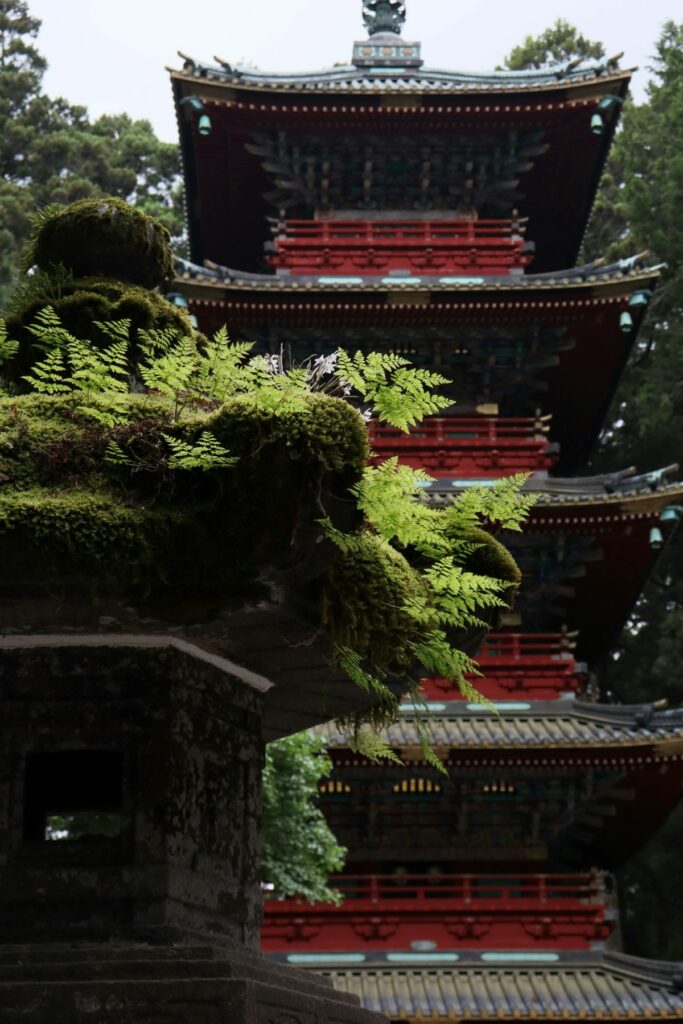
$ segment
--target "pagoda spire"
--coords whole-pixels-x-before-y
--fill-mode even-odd
[[[400,36],[406,16],[406,4],[401,0],[363,0],[363,20],[370,36],[380,33],[389,32]]]
[[[402,0],[363,0],[363,17],[369,38],[354,44],[352,63],[357,67],[378,70],[385,68],[396,70],[419,69],[422,65],[419,43],[407,42],[401,38],[401,32],[406,16],[406,3]]]

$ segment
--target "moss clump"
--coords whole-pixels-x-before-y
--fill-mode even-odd
[[[412,660],[408,645],[415,637],[416,623],[404,609],[406,602],[424,593],[424,586],[417,571],[412,568],[404,557],[379,537],[368,532],[359,534],[351,552],[342,552],[326,574],[323,586],[321,604],[322,617],[338,646],[351,648],[370,664],[388,671],[404,671]]]
[[[20,342],[20,351],[14,365],[14,376],[19,377],[28,371],[35,361],[43,358],[44,353],[34,345],[35,340],[28,328],[35,323],[38,313],[48,305],[52,306],[66,329],[75,336],[104,347],[112,341],[96,326],[96,322],[118,321],[129,318],[131,322],[130,339],[135,338],[140,329],[172,330],[182,335],[189,335],[193,329],[186,310],[173,305],[159,293],[123,281],[94,277],[61,280],[57,283],[43,275],[37,275],[36,279],[27,277],[11,302],[7,323],[9,336]],[[136,354],[133,349],[130,362],[135,363]]]
[[[60,265],[76,277],[93,276],[109,277],[151,288],[172,277],[173,263],[169,232],[157,221],[119,198],[105,197],[97,199],[83,199],[63,208],[51,207],[36,219],[35,229],[25,259],[27,265],[35,264],[48,274]]]
[[[328,516],[342,529],[359,517],[348,490],[360,478],[368,453],[365,429],[359,415],[344,402],[314,394],[298,409],[277,415],[245,397],[229,402],[213,413],[196,412],[180,424],[173,423],[171,402],[142,395],[116,396],[118,408],[126,408],[130,422],[106,429],[83,412],[83,394],[63,396],[26,396],[0,401],[0,520],[4,536],[30,548],[52,572],[52,583],[62,575],[92,577],[94,558],[102,576],[124,591],[144,586],[149,593],[220,595],[241,592],[266,568],[287,570],[318,557],[322,549],[320,519]],[[195,442],[204,430],[210,430],[238,461],[234,467],[176,473],[168,471],[165,432]],[[115,440],[134,461],[134,469],[105,462],[106,447]],[[111,396],[87,396],[87,408],[108,410]]]
[[[139,584],[147,579],[151,561],[150,538],[159,539],[159,531],[168,532],[168,519],[151,511],[127,506],[105,491],[53,491],[38,487],[24,491],[4,493],[0,498],[0,537],[10,537],[14,555],[21,551],[25,562],[32,559],[42,572],[53,570],[56,574],[73,569],[76,558],[79,571],[85,573],[106,569],[107,577],[118,577],[125,570],[128,584]]]
[[[481,545],[468,560],[466,567],[468,571],[500,580],[509,584],[507,595],[510,599],[520,584],[522,576],[519,567],[508,549],[484,529],[474,528],[468,536],[469,541]]]

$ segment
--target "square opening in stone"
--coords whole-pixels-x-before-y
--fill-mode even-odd
[[[24,839],[28,841],[105,839],[118,837],[124,829],[125,819],[123,813],[123,757],[122,752],[79,750],[78,751],[32,752],[27,755],[24,794]]]

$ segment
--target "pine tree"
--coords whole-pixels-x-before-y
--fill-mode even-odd
[[[180,187],[180,166],[177,146],[158,141],[149,121],[134,121],[125,114],[103,116],[92,122],[85,107],[47,96],[41,86],[47,63],[34,45],[41,23],[30,15],[27,0],[0,0],[0,310],[4,305],[15,281],[21,251],[30,231],[32,211],[42,206],[102,195],[115,195],[130,201],[161,220],[170,230],[178,248],[181,241],[183,220]]]
[[[522,44],[514,48],[505,59],[504,67],[510,70],[538,69],[575,60],[600,59],[606,55],[602,43],[588,40],[571,24],[560,18],[554,25],[537,37],[527,36]]]

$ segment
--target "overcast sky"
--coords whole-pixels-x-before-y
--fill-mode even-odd
[[[349,60],[353,38],[364,38],[361,17],[361,0],[29,0],[30,11],[43,22],[38,45],[50,64],[45,84],[50,93],[87,106],[92,114],[126,112],[136,118],[148,118],[163,139],[175,141],[176,129],[165,65],[179,66],[178,49],[205,61],[217,54],[232,63],[250,62],[265,70],[310,70]],[[622,66],[640,65],[633,91],[641,99],[652,47],[665,20],[683,18],[681,0],[525,0],[409,0],[404,38],[422,41],[424,61],[434,67],[479,71],[492,69],[527,34],[538,34],[561,16],[572,22],[589,38],[603,41],[609,55],[625,50]]]

